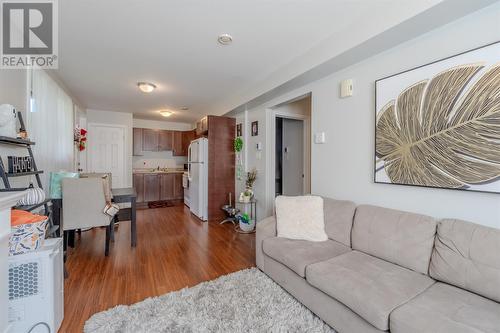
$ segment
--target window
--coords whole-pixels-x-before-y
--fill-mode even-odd
[[[45,171],[41,176],[43,188],[47,191],[49,182],[50,172],[61,171],[73,171],[73,103],[71,99],[45,71],[41,70],[31,70],[31,86],[30,109],[27,113],[27,129],[29,138],[37,143],[33,147],[33,151],[38,169]]]

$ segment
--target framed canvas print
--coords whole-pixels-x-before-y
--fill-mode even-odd
[[[384,183],[476,191],[500,193],[500,41],[397,74],[377,80],[375,84],[376,105],[375,136],[375,164],[374,179],[376,183]]]
[[[251,123],[251,136],[258,136],[258,121],[255,121]]]

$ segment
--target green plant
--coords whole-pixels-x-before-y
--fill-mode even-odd
[[[253,188],[254,183],[256,180],[257,175],[257,171],[255,168],[251,170],[253,171],[247,172],[246,184],[246,188],[249,189]]]
[[[234,143],[233,144],[235,152],[240,152],[242,150],[243,144],[243,140],[239,137],[238,137],[234,139]]]
[[[248,214],[246,213],[245,213],[239,216],[240,223],[241,222],[245,224],[250,224],[250,219]]]

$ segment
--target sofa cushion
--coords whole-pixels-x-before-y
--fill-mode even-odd
[[[405,303],[422,292],[434,283],[430,277],[363,253],[358,251],[352,251],[322,262],[309,265],[306,270],[306,279],[310,284],[344,304],[378,329],[386,331],[389,327],[389,316],[393,309]]]
[[[430,275],[434,278],[473,292],[494,300],[500,303],[500,230],[458,220],[443,220],[438,223],[438,230],[430,266]]]
[[[365,205],[357,207],[355,216],[352,234],[352,248],[369,254],[421,273],[427,274],[436,231],[436,222],[433,218],[423,215],[400,211],[380,207]]]
[[[348,201],[337,200],[329,198],[323,197],[324,203],[324,208],[325,230],[329,238],[339,242],[351,248],[351,232],[356,206],[354,202]]]
[[[335,257],[336,256],[350,251],[350,249],[344,245],[335,241],[329,240],[322,242],[314,242],[302,240],[294,240],[278,237],[274,237],[263,240],[263,252],[270,257],[288,267],[302,277],[305,277],[305,270],[308,265]]]
[[[275,205],[277,226],[277,233],[278,237],[283,237],[291,239],[296,239],[312,241],[327,241],[328,237],[325,231],[323,202],[323,198],[316,196],[309,195],[307,196],[278,196],[275,201]]]
[[[436,283],[424,292],[392,312],[390,316],[390,328],[391,332],[417,333],[424,332],[445,333],[452,332],[456,333],[465,332],[500,332],[500,304],[467,291],[453,286],[442,283]]]

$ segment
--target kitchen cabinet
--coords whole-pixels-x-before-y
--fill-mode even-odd
[[[135,156],[139,156],[143,155],[143,129],[139,128],[133,128],[133,155]]]
[[[160,177],[160,200],[170,200],[174,199],[174,179],[175,174],[161,174]]]
[[[158,133],[158,151],[172,151],[173,147],[173,135],[174,131],[164,130],[160,130]]]
[[[159,132],[158,130],[150,129],[142,129],[143,135],[143,151],[158,151],[159,136]]]
[[[196,123],[196,135],[198,136],[202,136],[208,134],[208,117],[206,116]]]
[[[183,135],[182,131],[173,131],[173,141],[172,148],[173,156],[183,156],[187,155],[187,150],[185,154],[183,148]]]
[[[140,174],[133,174],[133,187],[135,188],[137,196],[136,201],[138,203],[140,203],[145,202],[144,197],[144,175],[139,173]]]
[[[157,174],[144,174],[144,202],[159,201],[160,199],[160,188],[159,175]]]
[[[190,143],[195,139],[196,135],[194,130],[190,130],[192,131],[184,131],[183,134],[183,153],[184,153],[183,155],[187,156],[188,154],[188,148]]]
[[[184,176],[180,173],[171,174],[175,177],[173,177],[173,198],[176,199],[183,199],[184,195],[184,190],[182,182],[182,177]]]
[[[133,173],[133,185],[137,194],[137,203],[145,203],[155,201],[184,200],[184,189],[182,185],[182,173]]]

